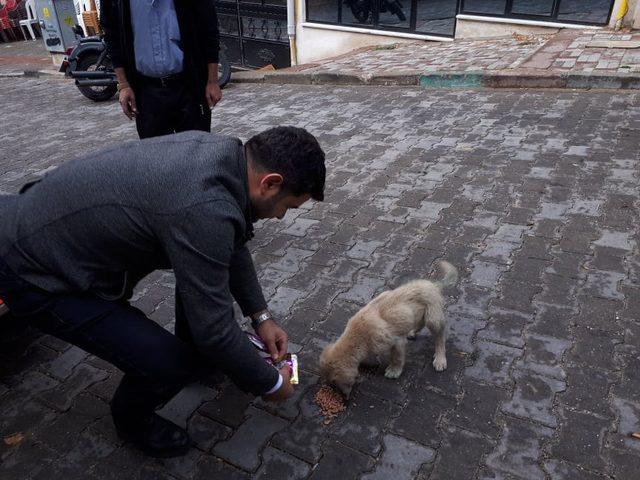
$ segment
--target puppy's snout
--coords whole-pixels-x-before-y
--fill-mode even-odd
[[[349,400],[352,390],[353,385],[349,385],[344,383],[336,382],[334,385],[343,396],[344,396],[345,400]]]

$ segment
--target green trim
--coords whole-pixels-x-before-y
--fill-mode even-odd
[[[482,87],[482,81],[483,75],[479,73],[439,74],[436,73],[432,74],[420,75],[419,85],[424,88],[475,88]]]

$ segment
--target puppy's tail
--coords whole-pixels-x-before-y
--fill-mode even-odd
[[[440,279],[434,282],[443,288],[454,286],[458,280],[458,271],[453,265],[446,261],[439,261],[438,264],[438,268]]]

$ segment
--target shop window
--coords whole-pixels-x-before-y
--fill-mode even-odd
[[[614,0],[462,0],[460,12],[464,14],[471,14],[519,19],[535,20],[556,22],[604,25],[608,23],[613,5]]]
[[[563,21],[572,21],[580,23],[607,24],[613,4],[611,0],[561,0],[558,15],[558,20]]]
[[[554,0],[513,0],[511,12],[515,14],[534,15],[551,16],[553,12]]]
[[[438,35],[453,36],[455,31],[455,19],[458,8],[458,2],[449,0],[417,0],[416,21],[416,31]]]
[[[464,9],[465,13],[472,13],[492,15],[505,15],[507,0],[464,0]]]
[[[451,37],[454,36],[456,19],[459,0],[311,0],[307,0],[307,21],[342,25],[389,31]]]
[[[338,23],[340,7],[340,0],[307,0],[307,17],[308,21],[315,21],[329,23]]]

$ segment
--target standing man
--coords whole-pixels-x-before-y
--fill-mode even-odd
[[[135,119],[140,139],[190,130],[211,131],[211,110],[220,100],[222,95],[218,82],[218,56],[219,44],[217,19],[213,0],[102,0],[101,5],[101,25],[105,32],[105,41],[114,66],[118,82],[119,100],[124,114],[130,119]]]
[[[18,195],[0,196],[0,295],[15,318],[81,348],[119,367],[125,374],[110,404],[116,431],[151,456],[166,457],[184,454],[190,446],[186,431],[154,413],[156,409],[172,398],[189,382],[216,368],[225,373],[241,388],[271,401],[281,401],[293,394],[288,366],[280,372],[261,358],[234,319],[233,296],[275,359],[287,352],[287,335],[269,314],[246,243],[252,236],[252,221],[283,217],[288,209],[298,207],[311,198],[320,201],[324,198],[325,156],[316,139],[303,128],[278,127],[254,136],[244,146],[239,139],[193,131],[125,144],[66,163]],[[172,268],[176,279],[176,332],[172,335],[127,302],[137,282],[153,270]]]

